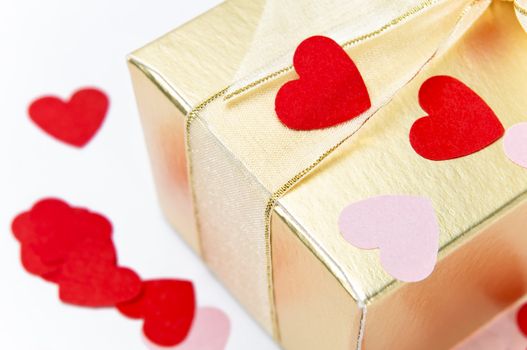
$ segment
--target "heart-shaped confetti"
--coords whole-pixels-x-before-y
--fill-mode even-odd
[[[53,96],[45,96],[34,101],[29,108],[29,114],[34,123],[50,135],[59,140],[70,145],[78,147],[82,147],[88,143],[101,126],[107,112],[109,104],[109,100],[105,93],[97,89],[91,88],[87,88],[79,90],[73,94],[69,101],[65,101]]]
[[[165,346],[174,346],[182,342],[188,334],[192,324],[196,307],[195,302],[195,297],[193,284],[188,281],[164,279],[160,280],[154,280],[144,281],[141,294],[136,298],[128,302],[117,305],[118,310],[127,317],[138,319],[144,319],[143,332],[148,339],[158,345]]]
[[[112,227],[110,222],[103,216],[83,208],[76,208],[59,199],[49,198],[37,202],[29,211],[20,214],[12,221],[12,230],[14,235],[21,244],[21,258],[23,265],[28,272],[40,276],[49,281],[59,284],[59,294],[62,301],[75,305],[96,307],[111,306],[135,298],[141,291],[141,280],[134,271],[117,266],[117,256],[112,239]]]
[[[281,87],[276,96],[275,103],[275,109],[278,117],[285,126],[295,130],[312,130],[330,127],[345,122],[358,116],[370,108],[371,104],[367,88],[359,71],[355,64],[339,44],[329,38],[322,36],[313,36],[303,41],[296,49],[293,60],[299,79],[288,82]]]
[[[377,196],[347,206],[341,213],[339,220],[340,231],[345,239],[354,246],[361,249],[372,249],[379,248],[381,263],[387,273],[402,281],[413,282],[422,280],[431,274],[436,264],[438,248],[439,229],[433,206],[428,199],[414,196]]]
[[[170,350],[224,350],[228,341],[230,330],[230,321],[227,315],[220,309],[212,307],[202,307],[197,309],[195,318],[190,331],[188,335],[182,343],[170,348]],[[167,348],[158,346],[147,339],[144,340],[150,350],[162,350]]]
[[[527,122],[523,122],[515,125],[508,129],[505,134],[504,143],[504,149],[505,153],[510,160],[519,165],[527,169]]]
[[[447,160],[469,155],[483,149],[498,140],[504,134],[504,128],[495,114],[482,98],[467,86],[455,78],[448,76],[434,76],[425,81],[419,90],[419,102],[421,106],[429,115],[418,119],[413,125],[410,132],[410,142],[415,151],[423,157],[432,160]]]
[[[59,295],[61,300],[66,303],[82,306],[95,307],[103,307],[114,306],[120,303],[134,299],[141,293],[142,286],[140,278],[135,272],[127,268],[119,267],[111,263],[89,256],[81,251],[76,251],[70,254],[68,261],[63,265],[59,282]]]
[[[28,211],[20,214],[12,221],[12,232],[21,244],[21,256],[22,264],[28,272],[42,277],[52,282],[58,282],[60,278],[60,270],[72,252],[86,255],[114,265],[117,259],[115,249],[111,238],[112,232],[111,223],[103,216],[85,209],[72,207],[63,201],[58,199],[51,198],[39,201]]]

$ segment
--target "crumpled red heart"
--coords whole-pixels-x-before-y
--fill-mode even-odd
[[[87,88],[76,91],[69,100],[65,102],[58,98],[53,96],[45,96],[34,101],[30,106],[28,111],[31,119],[42,129],[49,134],[59,140],[73,146],[82,147],[89,142],[101,126],[107,112],[109,104],[109,100],[106,94],[98,89],[90,88]]]
[[[425,81],[419,90],[419,102],[422,107],[429,115],[418,119],[413,125],[410,132],[410,142],[415,151],[423,157],[432,160],[446,160],[466,156],[481,150],[498,140],[504,133],[504,128],[495,114],[482,98],[467,86],[455,78],[448,76],[434,76]]]
[[[70,253],[81,249],[92,254],[99,259],[115,264],[117,258],[111,237],[112,229],[111,223],[102,215],[80,208],[73,208],[63,201],[51,198],[42,200],[36,203],[30,211],[20,214],[13,220],[12,231],[21,244],[21,262],[28,272],[42,277],[53,282],[58,282],[62,266],[67,260]]]
[[[29,272],[59,285],[60,298],[65,302],[78,305],[95,307],[110,306],[135,298],[141,292],[141,281],[135,272],[117,266],[117,256],[112,239],[112,225],[104,216],[85,209],[72,207],[62,200],[51,198],[39,201],[28,211],[20,214],[12,221],[12,230],[14,235],[21,244],[21,258],[24,268]]]
[[[140,319],[144,319],[143,330],[146,337],[153,342],[162,346],[173,346],[178,344],[183,341],[189,332],[191,327],[195,312],[196,306],[193,284],[189,281],[165,279],[144,281],[142,291],[136,299],[117,305],[118,310],[123,314],[131,318]]]
[[[134,299],[141,293],[142,286],[140,277],[133,271],[127,268],[119,267],[112,263],[101,259],[95,258],[90,252],[81,250],[76,250],[69,255],[68,260],[62,267],[59,283],[59,295],[61,300],[67,303],[81,306],[100,307],[107,307],[114,306],[119,303]]]
[[[370,108],[371,104],[367,88],[359,71],[355,64],[339,44],[329,38],[322,36],[313,36],[303,41],[295,51],[293,62],[300,79],[287,82],[281,87],[276,96],[275,103],[275,110],[278,117],[284,125],[295,130],[312,130],[330,127],[345,122],[358,116]]]

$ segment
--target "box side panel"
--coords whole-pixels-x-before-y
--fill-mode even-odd
[[[272,239],[273,271],[275,298],[282,345],[286,349],[321,350],[319,349],[346,350],[355,349],[358,335],[361,313],[354,300],[330,271],[306,246],[299,238],[292,227],[286,224],[283,216],[277,214],[278,210],[272,216]]]
[[[145,139],[150,157],[151,165],[161,207],[169,222],[193,249],[199,253],[199,245],[192,205],[187,172],[187,165],[184,136],[185,128],[185,115],[142,70],[132,63],[128,63],[132,79],[138,107],[143,127]]]
[[[428,349],[433,350],[449,349],[523,295],[527,292],[527,233],[527,203],[524,203],[486,228],[470,241],[460,247],[436,266],[436,270],[428,279],[415,284],[406,284],[384,296],[368,308],[368,319],[366,323],[365,349],[384,349],[393,348],[393,344],[398,344],[397,349],[414,350]],[[399,337],[400,333],[408,336]]]

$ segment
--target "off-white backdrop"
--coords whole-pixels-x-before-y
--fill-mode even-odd
[[[114,310],[94,310],[67,306],[59,302],[56,286],[25,273],[19,261],[19,246],[10,233],[10,222],[15,215],[42,197],[57,196],[74,205],[84,206],[107,215],[114,225],[114,237],[121,264],[135,268],[143,278],[171,277],[192,279],[195,283],[199,305],[219,306],[229,315],[233,329],[226,349],[277,349],[268,336],[258,327],[214,278],[200,261],[166,224],[157,204],[148,162],[125,60],[127,53],[218,4],[220,0],[111,0],[0,0],[0,186],[0,349],[24,350],[101,349],[145,349],[140,332],[141,322],[127,319]],[[27,115],[27,106],[35,98],[50,92],[67,98],[72,91],[83,86],[98,86],[110,95],[111,106],[105,122],[96,137],[83,149],[75,149],[52,139],[32,124]]]

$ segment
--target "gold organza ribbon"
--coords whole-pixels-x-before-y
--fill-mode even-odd
[[[268,0],[253,41],[230,86],[203,102],[189,113],[187,121],[187,144],[195,211],[203,258],[258,321],[279,340],[278,318],[274,306],[270,220],[274,207],[280,204],[280,198],[297,184],[329,155],[359,130],[364,123],[391,100],[396,93],[453,44],[489,6],[491,0],[410,0],[398,1],[378,0],[360,1],[338,0]],[[300,41],[314,34],[324,34],[337,40],[354,60],[362,74],[370,93],[372,108],[357,118],[332,128],[307,132],[290,130],[281,124],[274,113],[274,97],[283,83],[297,77],[291,65],[293,52]],[[366,310],[365,293],[360,283],[363,271],[341,276],[363,313],[363,324]],[[526,9],[519,0],[514,4],[519,20],[526,29]],[[331,261],[330,249],[314,241],[321,251]]]
[[[514,6],[517,18],[524,29],[526,32],[527,30],[527,0],[515,0],[514,2]]]

